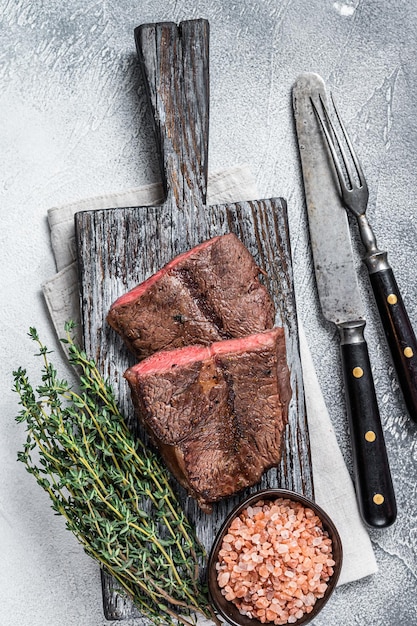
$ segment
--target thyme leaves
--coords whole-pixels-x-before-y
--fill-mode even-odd
[[[31,385],[25,369],[19,367],[14,373],[14,387],[22,407],[16,420],[26,426],[27,439],[17,457],[51,498],[53,511],[65,518],[67,527],[83,545],[85,551],[113,576],[125,592],[130,595],[142,614],[156,624],[171,624],[176,621],[186,625],[193,623],[192,615],[198,612],[218,622],[199,577],[199,565],[206,556],[170,485],[167,471],[157,455],[131,434],[118,408],[112,388],[102,377],[95,364],[73,341],[72,332],[74,326],[71,322],[65,325],[65,338],[71,361],[80,373],[78,389],[59,377],[49,357],[50,352],[41,341],[35,328],[30,328],[29,335],[38,347],[37,356],[42,359],[41,382],[36,388]]]

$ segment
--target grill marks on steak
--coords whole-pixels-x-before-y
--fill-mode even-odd
[[[259,281],[259,269],[250,253],[234,234],[229,233],[209,240],[172,260],[152,276],[117,300],[108,313],[107,321],[121,336],[140,362],[125,372],[138,415],[173,475],[198,502],[203,511],[211,512],[211,504],[259,481],[263,472],[280,461],[283,432],[288,419],[288,407],[291,395],[283,328],[274,328],[274,305],[266,289]]]
[[[224,323],[222,317],[213,305],[212,298],[206,296],[208,289],[203,287],[196,281],[189,267],[179,267],[177,270],[179,278],[185,289],[188,293],[191,299],[197,306],[199,311],[208,323],[213,325],[220,337],[230,338],[230,335],[224,327]],[[183,316],[177,321],[184,323],[186,321]]]
[[[291,394],[286,356],[284,332],[282,328],[274,328],[268,331],[232,340],[216,342],[209,346],[195,345],[172,351],[160,352],[129,369],[125,374],[131,389],[133,401],[141,419],[172,473],[207,512],[211,511],[211,503],[258,482],[265,470],[278,464],[281,456],[282,435],[288,418],[288,406]]]
[[[259,270],[251,254],[234,234],[230,233],[209,240],[172,260],[154,275],[114,302],[107,316],[108,323],[121,335],[129,349],[141,360],[160,350],[170,350],[197,343],[207,345],[220,340],[244,336],[272,328],[274,321],[274,305],[266,289],[259,281]]]

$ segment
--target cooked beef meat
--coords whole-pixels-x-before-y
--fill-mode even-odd
[[[242,338],[216,342],[209,346],[195,345],[175,350],[156,353],[126,371],[125,376],[129,383],[137,413],[174,476],[198,502],[203,510],[210,512],[212,503],[259,481],[263,472],[280,461],[283,430],[286,424],[291,391],[286,357],[284,332],[282,328],[274,329]]]
[[[259,270],[248,250],[234,234],[230,233],[209,240],[172,260],[155,274],[114,302],[108,314],[108,323],[121,335],[129,349],[140,360],[160,350],[169,350],[197,343],[207,345],[219,340],[240,337],[272,328],[274,321],[274,306],[269,294],[258,278]]]

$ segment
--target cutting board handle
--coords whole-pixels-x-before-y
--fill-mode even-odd
[[[180,210],[187,211],[204,207],[206,199],[208,150],[209,98],[209,23],[205,20],[200,19],[182,22],[179,26],[171,22],[141,25],[135,29],[135,40],[140,64],[154,120],[162,174],[167,197],[172,193],[172,200]]]

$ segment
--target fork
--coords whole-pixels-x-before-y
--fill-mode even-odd
[[[339,113],[331,95],[332,103],[343,138],[341,138],[321,97],[320,102],[321,110],[312,102],[316,115],[319,120],[327,142],[339,183],[341,199],[346,209],[355,216],[358,224],[360,235],[365,251],[364,261],[368,270],[373,291],[406,406],[411,418],[417,423],[417,341],[392,269],[387,260],[387,252],[379,250],[375,236],[366,215],[369,193],[365,177],[360,163]]]

